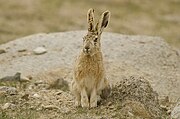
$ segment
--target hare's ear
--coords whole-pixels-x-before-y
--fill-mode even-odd
[[[96,30],[98,31],[98,34],[101,34],[104,28],[106,28],[108,24],[110,17],[110,12],[109,11],[105,11],[101,16],[100,20],[99,21],[96,26]]]
[[[87,15],[88,29],[88,31],[91,31],[89,32],[94,31],[94,8],[93,10],[92,8],[88,10]]]

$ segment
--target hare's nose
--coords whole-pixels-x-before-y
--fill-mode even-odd
[[[85,48],[86,50],[91,49],[87,46],[85,46]]]

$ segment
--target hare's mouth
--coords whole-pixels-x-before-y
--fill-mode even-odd
[[[90,54],[90,49],[83,49],[83,52],[86,54]]]

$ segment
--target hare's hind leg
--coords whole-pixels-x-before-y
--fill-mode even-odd
[[[76,81],[72,81],[71,84],[71,91],[75,97],[75,106],[77,107],[81,106],[81,95],[79,91],[76,83],[74,82]]]
[[[85,88],[86,87],[82,88],[81,93],[81,106],[84,107],[89,108],[89,101],[87,93],[85,89]]]
[[[92,108],[97,107],[97,92],[96,88],[94,88],[91,93],[90,98],[90,107]]]
[[[104,80],[104,86],[102,90],[101,91],[100,97],[103,99],[105,99],[110,95],[111,91],[111,87],[106,77]]]

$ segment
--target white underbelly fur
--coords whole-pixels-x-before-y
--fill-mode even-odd
[[[86,89],[88,95],[90,95],[93,89],[96,88],[95,78],[91,76],[92,77],[88,76],[87,76],[84,81],[85,82],[83,82]]]

